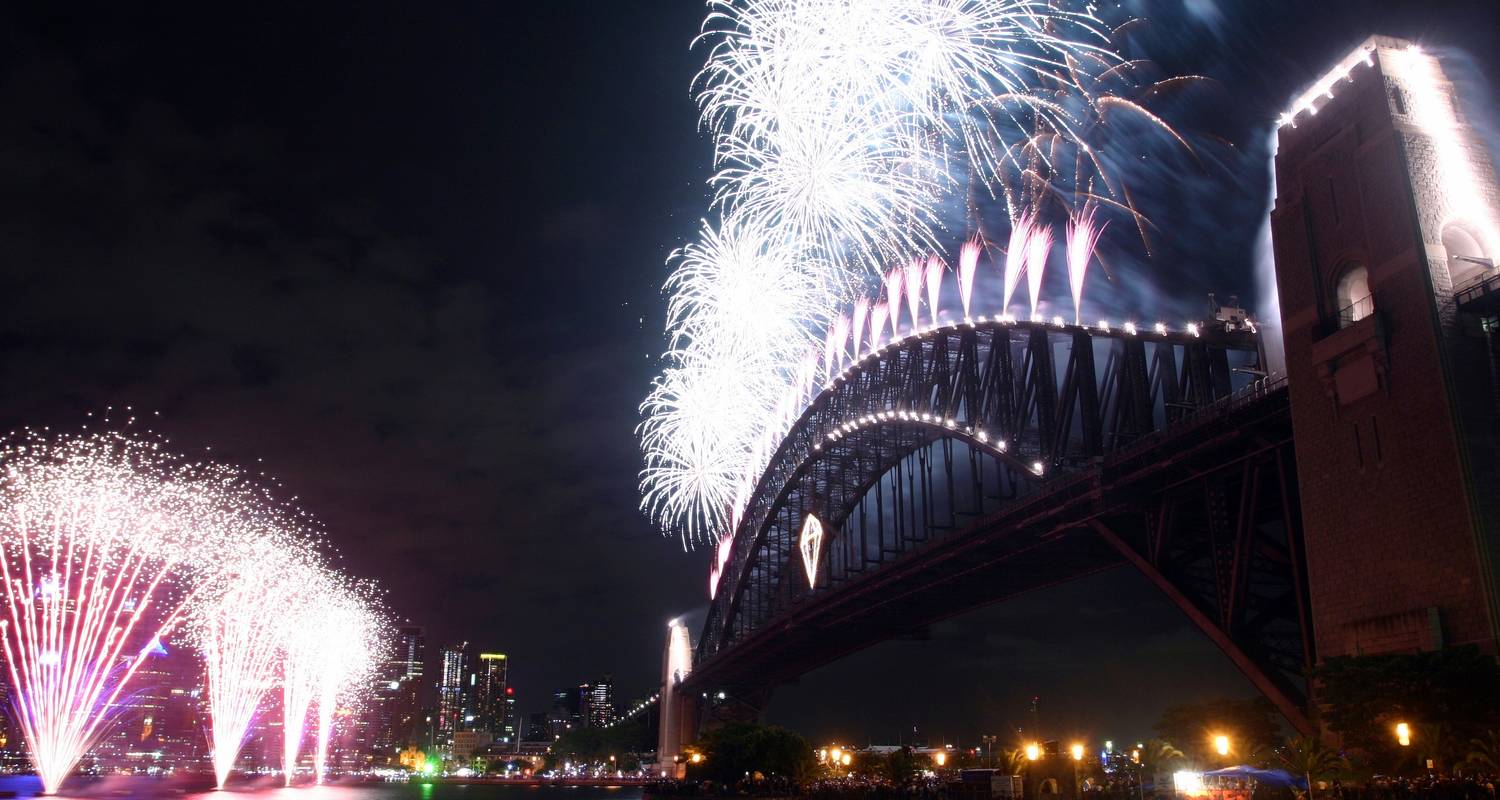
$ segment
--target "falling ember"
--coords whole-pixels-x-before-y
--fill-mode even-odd
[[[1027,264],[1027,252],[1033,226],[1032,217],[1024,212],[1014,222],[1011,229],[1004,266],[1002,311],[1008,312],[1012,298]]]
[[[980,242],[976,239],[970,239],[963,244],[960,251],[959,265],[957,274],[959,290],[965,318],[969,316],[970,312],[973,284],[981,248]]]
[[[1025,270],[1027,277],[1032,318],[1036,319],[1047,260],[1052,246],[1052,234],[1050,229],[1044,226],[1033,226],[1026,244],[1025,255]]]
[[[1104,225],[1096,225],[1095,210],[1092,205],[1086,205],[1082,212],[1068,222],[1066,230],[1067,263],[1070,288],[1075,309],[1075,324],[1081,324],[1081,304],[1085,275]]]
[[[0,529],[4,529],[1,562],[6,607],[0,619],[0,642],[7,666],[17,722],[45,794],[55,794],[84,752],[98,740],[110,722],[109,711],[127,693],[146,656],[181,620],[200,589],[214,580],[221,546],[244,533],[236,527],[238,498],[225,490],[227,472],[181,462],[164,453],[158,443],[114,433],[53,438],[30,432],[14,435],[0,450]]]
[[[891,325],[891,335],[893,340],[899,337],[899,321],[904,282],[904,273],[900,267],[892,267],[885,277],[886,305]],[[884,326],[876,324],[876,330]]]
[[[939,321],[941,286],[946,265],[935,255],[930,255],[926,263],[925,277],[929,310],[932,324],[936,326]]]

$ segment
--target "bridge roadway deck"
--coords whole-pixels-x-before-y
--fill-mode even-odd
[[[732,647],[695,666],[686,684],[693,692],[725,691],[747,697],[880,641],[924,633],[927,625],[976,608],[1130,563],[1146,547],[1144,527],[1139,520],[1161,493],[1270,450],[1290,445],[1292,432],[1285,383],[1273,383],[1198,411],[1195,415],[1097,461],[1093,467],[1055,478],[1039,493],[992,516],[978,520],[959,533],[929,543],[831,593],[817,594]]]

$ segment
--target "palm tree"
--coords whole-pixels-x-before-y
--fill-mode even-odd
[[[1482,770],[1493,773],[1500,772],[1500,731],[1494,730],[1487,730],[1482,738],[1474,738],[1470,740],[1471,749],[1465,759],[1465,764],[1470,765]]]
[[[1307,780],[1309,800],[1313,800],[1315,783],[1319,777],[1343,770],[1348,768],[1348,762],[1340,753],[1328,747],[1317,737],[1298,737],[1288,741],[1284,747],[1273,751],[1275,760],[1292,773],[1303,776]]]
[[[1017,775],[1021,773],[1022,768],[1025,764],[1026,760],[1024,750],[1020,748],[1002,750],[1000,754],[1000,766],[1006,770],[1006,774],[1011,775]]]

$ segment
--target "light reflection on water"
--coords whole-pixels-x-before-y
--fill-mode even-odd
[[[62,796],[84,798],[110,798],[114,800],[153,800],[175,798],[182,800],[640,800],[642,793],[640,786],[595,787],[506,785],[499,784],[388,783],[287,787],[272,784],[233,786],[225,791],[198,791],[167,781],[127,777],[85,782],[74,778],[64,785]],[[33,776],[0,776],[0,792],[10,791],[21,797],[30,797],[40,793],[40,782]]]

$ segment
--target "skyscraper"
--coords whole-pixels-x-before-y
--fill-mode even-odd
[[[465,725],[467,688],[473,681],[469,659],[469,646],[467,642],[461,642],[444,648],[441,653],[437,690],[437,717],[436,721],[437,743],[440,747],[452,748],[453,734]]]
[[[506,739],[508,676],[508,660],[506,655],[497,653],[481,653],[478,657],[478,663],[473,682],[472,712],[474,717],[472,728],[489,732],[495,741],[510,743],[514,741],[514,737]]]
[[[592,727],[603,727],[614,721],[615,715],[615,710],[613,705],[612,676],[607,674],[603,679],[592,684],[586,684],[587,715],[587,724]]]
[[[369,743],[377,764],[395,763],[396,755],[405,747],[419,743],[421,738],[420,699],[421,682],[424,674],[425,638],[420,627],[407,626],[397,630],[394,652],[374,679],[368,716]]]

